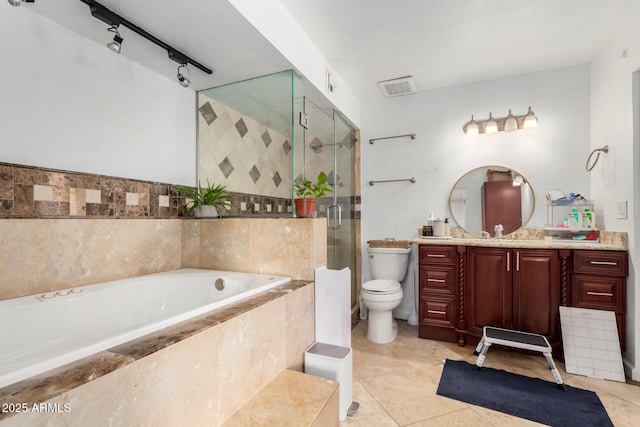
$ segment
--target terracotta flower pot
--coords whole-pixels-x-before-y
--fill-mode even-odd
[[[295,207],[295,213],[296,217],[305,217],[307,218],[316,217],[316,199],[307,199],[304,198],[300,199],[294,199]]]

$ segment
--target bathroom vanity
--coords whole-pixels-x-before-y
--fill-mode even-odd
[[[513,329],[545,335],[552,346],[557,357],[561,355],[561,336],[559,314],[559,305],[615,311],[621,347],[625,348],[626,279],[628,273],[627,246],[618,244],[577,244],[538,240],[456,238],[446,240],[418,239],[413,242],[419,245],[419,337],[424,338],[475,345],[482,335],[482,328],[487,325]]]

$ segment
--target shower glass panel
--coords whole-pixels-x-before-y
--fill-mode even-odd
[[[198,181],[224,184],[242,204],[235,206],[230,214],[239,216],[260,214],[280,216],[290,214],[293,152],[294,128],[292,117],[294,93],[302,88],[302,79],[291,70],[204,90],[198,93]]]
[[[233,207],[227,216],[246,217],[262,216],[283,217],[294,215],[292,185],[294,181],[303,177],[315,181],[320,171],[325,172],[333,192],[317,201],[317,217],[327,217],[327,267],[333,269],[351,268],[352,276],[352,307],[357,305],[356,279],[359,269],[356,259],[356,233],[359,226],[354,209],[356,190],[355,167],[356,157],[355,129],[314,87],[292,70],[282,72],[205,90],[198,93],[198,135],[197,156],[199,181],[224,184],[233,196]],[[306,118],[304,127],[301,123],[301,114]]]

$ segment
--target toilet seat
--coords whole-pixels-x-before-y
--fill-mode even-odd
[[[400,282],[394,280],[384,279],[376,279],[365,282],[362,286],[362,292],[374,295],[387,295],[394,294],[402,290]]]

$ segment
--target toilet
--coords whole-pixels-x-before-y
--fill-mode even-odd
[[[403,297],[403,292],[400,282],[406,274],[411,248],[390,248],[386,247],[376,248],[369,247],[368,252],[370,268],[373,279],[364,283],[361,290],[360,297],[368,312],[368,328],[367,337],[370,341],[382,344],[394,341],[397,334],[397,325],[392,315],[392,310],[399,306]]]

